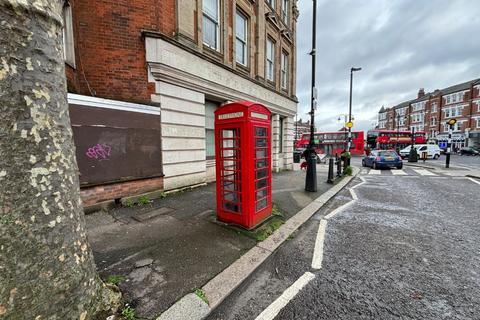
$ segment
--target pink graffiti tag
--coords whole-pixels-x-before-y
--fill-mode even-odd
[[[111,147],[106,144],[98,144],[94,146],[87,149],[86,156],[90,157],[88,158],[96,159],[100,161],[105,160],[109,160],[110,153],[111,151]]]

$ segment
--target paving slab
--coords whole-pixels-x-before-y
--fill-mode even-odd
[[[163,207],[158,209],[146,212],[136,214],[132,216],[133,219],[137,221],[142,222],[167,213],[174,211],[174,209],[166,207]]]
[[[209,306],[195,294],[193,293],[187,295],[180,300],[160,316],[156,320],[192,320],[201,319],[205,317],[210,311]]]

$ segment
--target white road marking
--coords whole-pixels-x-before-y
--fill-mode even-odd
[[[381,173],[381,171],[380,170],[376,170],[372,169],[369,171],[369,175],[380,175]]]
[[[480,181],[477,180],[472,178],[469,178],[467,179],[475,183],[480,185]]]
[[[354,189],[363,184],[366,183],[366,180],[362,177],[361,176],[359,177],[362,182],[350,188],[353,189]]]
[[[358,200],[358,197],[353,189],[354,188],[350,188],[349,190],[353,199],[354,200]]]
[[[415,172],[423,176],[435,176],[437,175],[427,170],[421,169],[413,169]]]
[[[345,209],[352,204],[353,204],[354,200],[349,201],[351,202],[346,203],[330,212],[330,213],[323,218],[326,220],[328,220]]]
[[[284,307],[305,287],[309,282],[315,278],[314,274],[310,272],[306,272],[296,281],[288,288],[284,291],[280,297],[279,297],[262,312],[255,320],[273,320]]]
[[[327,225],[327,220],[323,219],[322,219],[319,224],[319,228],[317,234],[312,262],[312,268],[315,269],[321,269],[322,265],[323,257],[324,241],[325,237],[325,233]]]
[[[391,171],[392,175],[407,175],[407,173],[403,170],[393,170]]]

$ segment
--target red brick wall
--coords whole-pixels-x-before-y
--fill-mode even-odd
[[[111,200],[128,196],[138,195],[144,193],[163,189],[163,177],[156,178],[146,179],[98,186],[82,188],[80,192],[84,208],[103,201]]]
[[[175,31],[175,0],[115,0],[71,0],[73,19],[76,65],[76,70],[67,66],[66,71],[68,86],[70,92],[118,100],[145,103],[150,102],[150,94],[154,92],[154,83],[147,83],[147,75],[144,42],[141,38],[141,30],[149,30],[161,32],[172,37]]]
[[[480,87],[473,87],[473,98],[477,98],[480,97]]]

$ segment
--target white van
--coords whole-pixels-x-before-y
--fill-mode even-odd
[[[427,152],[427,158],[433,159],[437,159],[440,157],[441,151],[440,147],[438,145],[432,144],[418,144],[413,146],[416,148],[417,154],[419,159],[421,158],[422,152]],[[407,158],[410,152],[411,146],[409,146],[399,151],[402,158]]]

